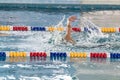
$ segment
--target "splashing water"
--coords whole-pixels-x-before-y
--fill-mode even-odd
[[[109,36],[107,34],[103,34],[100,29],[101,28],[97,26],[89,20],[84,17],[80,19],[83,19],[81,21],[83,22],[81,22],[83,25],[84,30],[86,37],[87,35],[86,40],[88,42],[97,42],[99,39],[107,37],[106,38]]]
[[[103,34],[98,26],[97,26],[89,20],[84,17],[82,18],[81,19],[82,27],[80,27],[84,29],[84,31],[80,33],[74,33],[73,31],[73,37],[76,41],[77,38],[77,45],[78,45],[84,42],[85,43],[86,43],[85,45],[89,44],[88,43],[91,44],[96,43],[102,38],[106,38],[109,36],[107,34]],[[63,35],[65,35],[65,30],[64,32],[60,32],[56,31],[51,35],[53,35],[52,38],[54,44],[56,45],[60,45],[62,42]],[[65,19],[65,15],[64,15],[62,20],[54,27],[57,27],[64,26],[63,23],[63,22]],[[71,44],[69,43],[65,43],[69,45]]]
[[[54,40],[54,44],[61,44],[62,38],[62,32],[56,31],[51,35],[53,35],[52,39]],[[65,15],[64,14],[63,19],[54,27],[64,27],[63,23],[65,19]]]

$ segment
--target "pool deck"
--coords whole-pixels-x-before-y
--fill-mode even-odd
[[[118,10],[109,11],[105,10],[107,11],[97,11],[89,12],[85,12],[81,15],[91,21],[95,24],[100,27],[120,27],[120,11]]]
[[[120,0],[82,0],[81,3],[82,4],[100,4],[98,5],[102,4],[103,6],[103,4],[110,5],[120,5]]]

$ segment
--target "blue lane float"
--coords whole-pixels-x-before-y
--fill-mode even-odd
[[[31,31],[46,31],[46,28],[44,27],[31,27]]]
[[[5,61],[6,59],[6,53],[4,52],[0,52],[0,61]]]
[[[50,52],[50,57],[67,57],[67,56],[66,52]]]
[[[0,52],[0,57],[6,57],[6,53],[4,52]]]
[[[110,62],[120,62],[120,53],[110,53]]]
[[[50,60],[55,60],[66,61],[67,56],[66,52],[50,52]]]
[[[110,58],[115,59],[120,59],[120,53],[110,53]]]
[[[84,32],[92,33],[91,32],[87,27],[84,27]]]

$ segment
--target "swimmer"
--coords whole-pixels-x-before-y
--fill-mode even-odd
[[[67,21],[67,27],[66,34],[64,38],[66,41],[72,43],[74,45],[76,43],[71,36],[71,26],[72,28],[71,23],[73,22],[77,19],[76,16],[70,16]]]

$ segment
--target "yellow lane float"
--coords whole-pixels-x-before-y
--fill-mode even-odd
[[[52,27],[48,27],[48,31],[52,32],[56,30],[55,27],[51,26]]]
[[[0,31],[10,31],[10,26],[8,26],[0,25]]]
[[[26,52],[9,52],[9,57],[26,57],[27,56]]]
[[[70,58],[86,58],[87,56],[88,55],[84,52],[70,52]]]
[[[102,32],[107,33],[113,33],[117,31],[115,27],[102,27],[101,30]]]
[[[64,28],[62,27],[57,27],[57,30],[60,31],[64,31]]]

